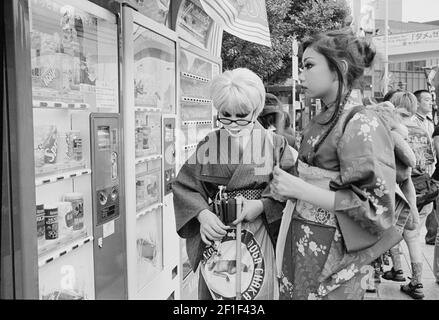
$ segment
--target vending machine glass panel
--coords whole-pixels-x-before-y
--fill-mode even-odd
[[[149,156],[153,155],[157,155],[161,153],[161,113],[157,112],[150,112],[146,109],[138,108],[135,112],[135,138],[136,158]]]
[[[29,1],[30,17],[32,95],[34,142],[33,143],[35,172],[37,245],[38,255],[40,298],[47,299],[83,298],[95,299],[94,283],[93,226],[91,142],[89,119],[90,113],[119,113],[119,79],[118,34],[116,16],[110,12],[87,1],[45,0],[43,1]],[[108,136],[106,128],[102,128],[99,138],[100,149],[108,148]]]
[[[161,36],[154,32],[135,24],[133,37],[134,41],[134,85],[135,107],[141,107],[156,108],[161,110],[164,113],[173,113],[175,110],[175,43]]]
[[[177,25],[177,31],[185,38],[192,43],[194,43],[203,48],[206,48],[208,44],[208,41],[213,24],[213,20],[207,14],[203,9],[199,0],[185,0],[182,6],[184,7],[180,10],[181,14],[178,18]]]
[[[152,1],[146,0],[116,0],[122,3],[127,3],[141,13],[151,19],[161,24],[165,24],[168,18],[171,0],[156,0]]]
[[[140,290],[152,280],[163,268],[163,245],[162,241],[163,237],[162,232],[163,228],[162,221],[162,208],[157,208],[138,218],[137,221],[136,241],[137,249],[137,289]]]

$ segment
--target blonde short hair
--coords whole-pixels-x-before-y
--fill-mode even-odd
[[[394,94],[390,100],[390,102],[394,104],[396,108],[403,108],[408,111],[411,115],[415,114],[417,110],[417,105],[418,105],[416,97],[413,93],[406,91],[404,92],[398,92],[394,93]]]
[[[210,88],[210,92],[214,107],[220,112],[239,113],[249,113],[254,112],[257,117],[264,107],[265,99],[265,88],[262,81],[255,73],[248,69],[244,68],[237,68],[237,69],[226,71],[213,79]]]

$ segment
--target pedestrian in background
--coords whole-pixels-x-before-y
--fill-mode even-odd
[[[402,123],[406,125],[408,132],[407,139],[414,152],[416,159],[415,169],[421,172],[426,172],[430,163],[424,158],[426,154],[432,154],[429,141],[429,134],[419,126],[418,122],[414,120],[414,115],[416,115],[418,107],[415,95],[409,92],[395,92],[389,100],[395,106]],[[416,227],[413,231],[405,229],[403,233],[403,237],[408,249],[410,258],[412,274],[411,281],[407,284],[401,286],[401,291],[416,299],[420,299],[424,298],[422,279],[423,254],[420,244],[420,231],[426,217],[424,214],[420,219],[416,207],[416,200],[413,209],[417,215]],[[400,244],[390,250],[393,264],[392,269],[383,274],[383,279],[401,282],[407,281],[403,274],[400,248]],[[420,143],[421,140],[426,140],[425,144]]]

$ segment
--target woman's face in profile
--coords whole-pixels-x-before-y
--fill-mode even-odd
[[[321,98],[327,95],[333,88],[337,78],[334,72],[330,71],[326,58],[311,47],[309,47],[304,51],[302,59],[303,70],[298,78],[301,80],[301,85],[306,95],[311,98]]]

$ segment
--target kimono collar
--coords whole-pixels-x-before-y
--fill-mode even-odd
[[[323,110],[319,119],[320,120],[324,122],[329,121],[329,120],[332,116],[335,108],[335,102],[332,103],[327,105],[328,106],[323,106],[322,110]],[[357,101],[359,100],[351,93],[347,99],[345,104],[344,106],[344,110],[348,110],[363,103]],[[341,103],[343,103],[343,98]]]

